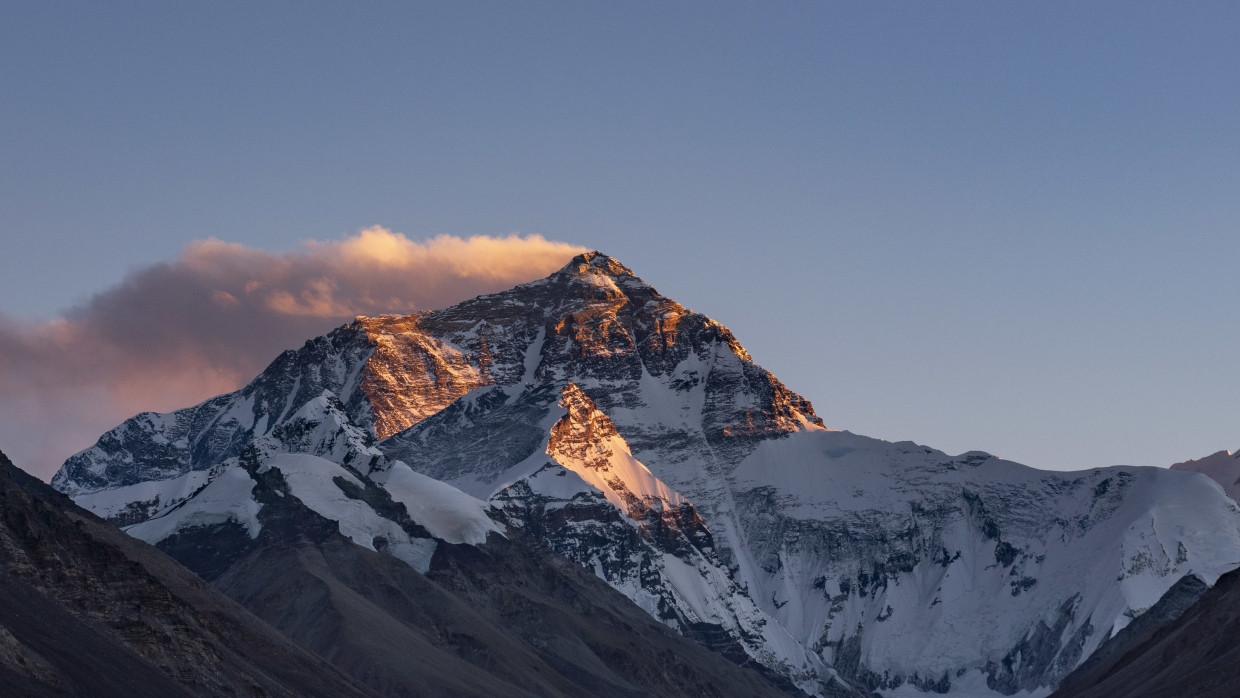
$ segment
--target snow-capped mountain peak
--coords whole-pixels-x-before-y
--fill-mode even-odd
[[[583,253],[576,256],[563,267],[548,278],[555,280],[569,279],[591,283],[600,283],[595,279],[604,278],[608,279],[613,283],[619,283],[645,286],[644,282],[635,275],[633,271],[612,257],[596,250]]]
[[[1042,695],[1104,640],[1188,573],[1210,582],[1240,561],[1240,512],[1218,487],[1199,474],[1140,468],[1103,468],[1075,473],[1042,472],[976,452],[953,456],[909,442],[889,442],[826,429],[808,401],[758,365],[723,324],[668,299],[613,258],[591,251],[546,278],[439,310],[358,320],[282,355],[243,389],[171,414],[139,414],[66,462],[53,485],[117,523],[164,529],[232,521],[248,534],[261,529],[280,496],[292,495],[358,543],[423,566],[434,540],[481,545],[490,536],[517,529],[602,578],[661,621],[742,663],[754,663],[813,694],[836,691],[839,677],[868,690]]]

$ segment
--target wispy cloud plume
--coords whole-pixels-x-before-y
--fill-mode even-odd
[[[102,432],[139,411],[175,409],[241,386],[279,353],[358,315],[403,312],[439,307],[541,277],[558,268],[582,248],[536,236],[472,237],[438,236],[421,242],[377,226],[339,241],[308,241],[296,252],[274,253],[213,239],[192,243],[177,261],[143,268],[50,323],[31,326],[0,317],[0,446],[16,463],[47,480],[66,457],[92,443]]]

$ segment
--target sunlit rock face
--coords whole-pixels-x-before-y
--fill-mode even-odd
[[[490,362],[485,350],[478,356],[471,355],[420,330],[418,316],[390,316],[378,318],[359,318],[353,325],[365,333],[366,339],[374,348],[365,364],[360,391],[370,408],[375,435],[384,438],[402,430],[441,410],[466,393],[491,382],[487,369]]]
[[[168,415],[141,415],[105,435],[96,446],[70,459],[53,483],[114,520],[137,525],[194,495],[226,461],[271,434],[313,399],[337,405],[345,427],[357,431],[351,475],[380,483],[407,482],[406,471],[451,489],[453,502],[490,502],[494,518],[511,528],[523,528],[551,549],[591,570],[660,620],[742,662],[758,663],[813,694],[838,690],[837,674],[862,690],[1043,695],[1108,637],[1191,571],[1211,583],[1240,558],[1240,519],[1235,504],[1202,475],[1144,468],[1105,468],[1073,473],[1039,471],[976,452],[953,456],[908,442],[893,443],[826,429],[810,404],[753,361],[726,327],[663,296],[610,256],[588,252],[545,279],[432,312],[358,320],[284,355],[241,391]],[[281,452],[321,453],[317,442],[279,438]],[[323,458],[341,463],[343,451]]]

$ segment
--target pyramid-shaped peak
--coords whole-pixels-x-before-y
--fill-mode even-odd
[[[614,258],[599,251],[595,250],[580,254],[571,259],[557,274],[571,276],[600,275],[608,276],[614,279],[629,278],[636,278],[635,274],[627,267]]]

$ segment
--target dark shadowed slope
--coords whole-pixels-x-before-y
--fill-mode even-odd
[[[1240,569],[1224,575],[1194,603],[1174,620],[1155,628],[1145,627],[1134,633],[1123,646],[1114,650],[1103,660],[1086,664],[1065,679],[1055,698],[1103,698],[1111,696],[1192,696],[1200,698],[1229,698],[1240,695],[1240,601]],[[1174,587],[1163,600],[1174,606],[1176,594],[1183,595],[1187,591]],[[1166,604],[1162,600],[1151,612]]]
[[[372,695],[238,606],[161,552],[120,532],[21,470],[0,453],[0,686],[4,695],[93,696],[361,696]]]

